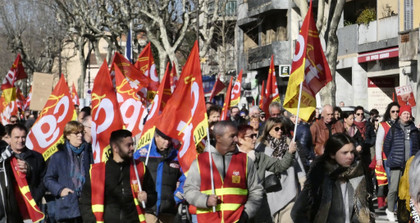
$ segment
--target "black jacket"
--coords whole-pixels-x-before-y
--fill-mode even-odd
[[[139,222],[138,216],[132,194],[130,183],[130,170],[128,162],[117,163],[112,159],[107,161],[105,168],[105,193],[104,222],[112,222],[135,223]],[[95,216],[93,214],[91,204],[91,182],[90,177],[88,177],[83,187],[82,193],[79,205],[83,220],[84,223],[96,222]],[[147,193],[147,201],[146,208],[154,205],[156,201],[156,194],[153,179],[151,178],[149,170],[147,168],[142,186],[142,190]]]
[[[0,185],[1,189],[0,193],[2,204],[4,200],[5,205],[0,209],[0,219],[7,216],[7,222],[23,222],[15,197],[15,193],[18,192],[14,190],[16,183],[12,169],[10,161],[11,157],[0,163]],[[33,198],[36,202],[39,207],[42,198],[43,197],[45,190],[42,180],[45,174],[46,168],[45,162],[41,154],[32,150],[26,149],[21,154],[17,155],[20,159],[24,160],[28,165],[28,171],[26,177],[31,194]]]

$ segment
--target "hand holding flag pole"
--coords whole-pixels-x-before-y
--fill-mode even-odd
[[[140,181],[138,172],[135,161],[134,156],[133,159],[133,164],[136,177],[138,186],[139,188],[139,192],[143,191],[142,190],[141,182]],[[144,208],[145,210],[146,206],[144,201],[143,201],[141,201],[143,209]]]

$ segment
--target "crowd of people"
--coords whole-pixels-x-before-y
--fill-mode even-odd
[[[420,170],[420,134],[409,106],[400,106],[397,102],[390,103],[382,117],[375,108],[368,113],[360,105],[348,112],[343,112],[340,106],[325,105],[321,111],[316,111],[309,122],[305,122],[283,109],[279,103],[272,102],[267,115],[256,106],[246,108],[231,107],[228,120],[220,120],[222,108],[207,102],[207,113],[210,131],[209,144],[197,156],[186,173],[181,168],[178,159],[178,148],[171,138],[157,128],[150,147],[139,149],[140,159],[133,159],[136,145],[132,133],[124,129],[113,131],[109,140],[110,154],[108,162],[93,164],[90,108],[86,107],[78,111],[78,119],[67,123],[63,131],[63,141],[57,147],[57,151],[46,162],[41,154],[28,149],[25,144],[28,131],[35,119],[29,111],[20,117],[10,117],[11,124],[4,126],[0,125],[0,222],[22,222],[26,219],[37,219],[44,222],[259,222],[375,222],[374,204],[385,211],[390,222],[419,222],[420,198],[419,174]]]

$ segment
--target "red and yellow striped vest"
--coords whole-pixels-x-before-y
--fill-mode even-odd
[[[91,196],[92,210],[98,223],[104,223],[104,214],[105,180],[105,169],[106,163],[102,162],[103,163],[92,164],[90,169],[91,183]],[[130,183],[132,191],[133,198],[135,203],[138,215],[139,222],[145,223],[144,211],[139,202],[137,198],[137,194],[139,191],[136,175],[135,174],[134,165],[130,165]],[[140,162],[136,162],[136,167],[138,171],[140,180],[142,185],[145,172],[145,168],[144,163],[139,161]]]
[[[17,161],[16,157],[12,157],[10,161],[12,169],[15,179],[17,183],[17,189],[18,187],[20,193],[16,192],[15,193],[16,196],[20,196],[24,202],[24,205],[19,205],[19,208],[24,219],[29,217],[35,223],[40,221],[44,219],[44,215],[42,211],[40,210],[32,196],[26,179],[26,174],[21,172],[17,170]]]
[[[212,212],[212,208],[200,209],[202,208],[196,208],[197,218],[198,222],[209,222],[216,223],[220,222],[229,223],[238,221],[244,209],[244,204],[246,203],[248,195],[247,182],[247,171],[248,159],[246,153],[237,153],[233,155],[224,179],[222,179],[213,161],[213,170],[215,193],[219,197],[221,202],[216,206],[216,212]],[[201,182],[200,191],[205,194],[209,195],[212,194],[210,173],[209,170],[209,156],[207,151],[198,156],[197,162],[199,171],[200,172]],[[195,210],[194,206],[191,210]]]

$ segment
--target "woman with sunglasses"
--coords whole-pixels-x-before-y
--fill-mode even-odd
[[[373,161],[371,165],[375,166],[375,171],[378,188],[377,186],[377,196],[378,208],[382,210],[385,209],[386,205],[385,201],[386,195],[386,188],[388,184],[387,176],[389,177],[390,170],[388,166],[387,168],[385,155],[383,152],[383,146],[385,138],[388,132],[391,127],[398,119],[398,114],[400,110],[400,106],[397,102],[393,102],[387,105],[386,111],[383,116],[383,121],[379,125],[377,132],[375,146],[375,156]]]
[[[267,199],[272,217],[274,222],[282,222],[284,223],[293,222],[290,215],[291,208],[293,207],[295,197],[296,197],[299,191],[299,182],[303,182],[305,179],[305,174],[302,166],[296,164],[298,163],[293,161],[293,165],[288,168],[280,174],[281,189],[277,191],[267,193]],[[294,146],[289,137],[289,130],[284,128],[287,126],[287,122],[284,117],[276,118],[273,117],[268,119],[264,127],[262,134],[258,140],[258,145],[256,149],[257,152],[262,152],[269,156],[274,157],[280,160],[287,159],[289,156],[289,147]],[[261,179],[267,179],[272,173],[265,170],[265,176]]]
[[[338,133],[331,136],[325,144],[325,150],[323,155],[318,157],[312,164],[308,177],[302,192],[300,193],[292,210],[292,217],[295,222],[304,223],[315,222],[319,223],[336,222],[355,222],[366,223],[373,222],[375,214],[369,210],[368,193],[366,189],[366,179],[361,162],[355,162],[356,153],[354,144],[351,138],[345,133]]]
[[[90,164],[93,163],[92,155],[90,145],[83,141],[83,134],[84,126],[80,123],[76,121],[70,121],[65,125],[63,135],[64,143],[57,146],[58,150],[50,159],[44,179],[45,186],[55,199],[56,200],[48,203],[48,210],[55,210],[55,213],[50,213],[51,222],[66,222],[77,223],[82,222],[78,201],[80,197],[82,188],[86,178],[89,177],[89,172]]]
[[[359,152],[362,150],[362,146],[363,140],[362,136],[359,130],[354,124],[354,113],[350,113],[344,112],[342,118],[343,116],[343,123],[347,134],[354,140],[356,148],[356,151]]]
[[[271,172],[275,174],[280,174],[284,171],[288,169],[293,163],[294,157],[296,150],[296,143],[290,143],[288,149],[282,160],[275,157],[271,157],[261,152],[257,152],[254,150],[257,139],[257,135],[254,131],[253,127],[247,125],[243,125],[238,127],[238,145],[239,151],[247,154],[254,162],[257,172],[259,179],[265,179],[265,171]],[[268,205],[266,196],[264,196],[262,206],[257,213],[254,219],[254,222],[272,222],[271,216]]]

